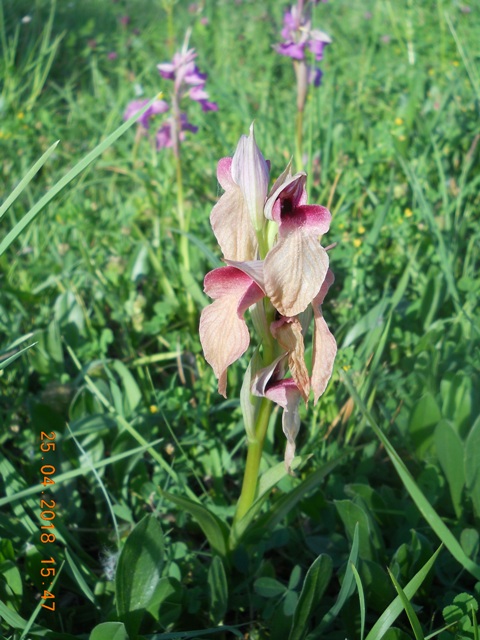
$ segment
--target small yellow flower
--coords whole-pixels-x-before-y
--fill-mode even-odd
[[[401,143],[402,142],[406,140],[406,136],[404,135],[400,135],[399,137],[398,135],[398,139]]]
[[[342,367],[345,372],[346,370],[346,372],[350,370],[351,366],[349,365],[345,365]]]
[[[435,72],[434,71],[433,69],[429,69],[428,71],[428,75],[431,76],[433,76]]]
[[[359,238],[355,238],[353,241],[354,246],[357,248],[361,246],[362,242],[363,241]]]
[[[404,212],[405,217],[409,218],[413,216],[413,213],[411,209],[410,208],[406,208]]]
[[[345,228],[345,224],[342,222],[340,223],[339,223],[338,227],[339,229],[343,229]]]
[[[460,63],[459,62],[458,60],[455,60],[452,62],[453,66],[458,67]]]
[[[23,112],[19,112],[18,114],[17,112],[17,119],[21,120],[25,117]]]
[[[364,226],[362,225],[360,225],[358,229],[358,233],[360,234],[364,234],[366,230]]]
[[[158,407],[155,405],[150,405],[149,409],[150,411],[150,413],[154,414],[158,412]]]
[[[395,125],[399,126],[403,124],[404,122],[402,118],[398,117],[396,117],[394,123],[395,121]]]

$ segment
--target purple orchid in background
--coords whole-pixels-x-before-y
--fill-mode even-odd
[[[289,57],[294,61],[294,66],[297,79],[297,107],[302,112],[304,108],[308,84],[312,84],[317,87],[321,84],[322,72],[318,66],[307,64],[307,50],[312,54],[316,62],[320,62],[323,58],[324,48],[331,43],[331,39],[325,32],[311,28],[311,20],[308,8],[308,0],[298,0],[297,4],[285,12],[282,33],[283,42],[273,46],[279,54]],[[311,4],[318,4],[312,0]]]
[[[289,471],[295,452],[295,440],[300,424],[298,409],[300,400],[307,402],[311,390],[316,404],[331,377],[336,351],[336,343],[324,320],[321,307],[333,279],[326,250],[319,244],[319,238],[329,230],[331,214],[325,207],[307,204],[306,175],[303,171],[292,175],[290,163],[269,190],[269,166],[256,144],[252,125],[249,137],[242,136],[233,157],[221,159],[218,164],[218,180],[225,191],[211,212],[211,224],[227,264],[208,273],[205,278],[205,292],[215,301],[203,310],[200,322],[200,337],[205,357],[217,376],[219,393],[226,396],[227,368],[247,351],[251,337],[243,314],[251,307],[253,322],[263,349],[263,363],[252,366],[250,394],[271,400],[283,408],[283,430],[287,438],[285,464]],[[313,311],[314,320],[312,369],[309,374],[304,357],[304,340]],[[284,377],[288,369],[292,377]]]
[[[138,122],[145,130],[149,130],[150,118],[155,115],[164,113],[170,109],[168,103],[163,100],[157,99],[152,104],[139,119]],[[141,110],[149,101],[148,99],[133,100],[128,104],[123,116],[125,120],[128,120]]]
[[[185,139],[185,130],[194,133],[198,132],[198,127],[190,123],[186,113],[180,110],[180,105],[183,99],[187,97],[200,105],[204,112],[217,111],[219,105],[209,100],[209,95],[205,89],[207,74],[201,73],[194,61],[197,55],[193,48],[188,49],[189,32],[187,34],[181,51],[174,54],[172,61],[158,64],[157,68],[162,78],[173,82],[173,88],[170,105],[163,100],[157,100],[142,116],[139,123],[145,130],[149,129],[150,118],[158,114],[162,114],[169,110],[171,115],[163,121],[156,134],[156,148],[172,147],[175,154],[178,158],[180,142]],[[145,100],[134,100],[128,104],[124,114],[124,119],[131,117],[149,101]]]

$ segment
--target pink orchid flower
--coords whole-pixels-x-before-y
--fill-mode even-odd
[[[225,192],[212,210],[211,224],[228,265],[206,274],[204,291],[215,301],[202,311],[200,322],[200,338],[206,359],[218,379],[218,391],[226,397],[227,368],[247,351],[250,343],[250,335],[244,314],[251,307],[254,326],[264,350],[263,366],[252,372],[251,394],[268,398],[283,408],[283,430],[287,439],[285,463],[289,470],[295,451],[295,439],[300,426],[298,407],[301,399],[307,402],[311,390],[316,405],[331,377],[337,346],[323,316],[322,303],[334,279],[329,267],[329,257],[318,239],[329,230],[331,214],[325,207],[307,204],[306,174],[302,172],[292,175],[290,164],[276,181],[268,194],[269,166],[256,144],[252,125],[249,136],[242,136],[233,157],[219,160],[217,173],[219,181]],[[310,305],[313,310],[313,356],[311,374],[305,363],[305,339],[311,314],[304,313]],[[291,377],[284,378],[288,366]]]

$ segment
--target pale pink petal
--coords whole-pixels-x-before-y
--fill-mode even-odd
[[[251,277],[265,292],[263,265],[263,261],[259,260],[248,261],[244,262],[229,260],[224,260],[228,265],[240,270]]]
[[[199,332],[205,358],[212,368],[219,381],[218,389],[220,394],[226,396],[226,374],[228,366],[234,362],[247,350],[250,340],[248,329],[243,316],[246,309],[264,296],[264,292],[258,286],[248,275],[232,267],[228,266],[216,269],[206,275],[204,283],[204,291],[216,301],[203,310],[201,315]]]
[[[250,128],[249,136],[241,136],[234,155],[231,168],[233,181],[240,187],[248,209],[252,223],[257,230],[261,230],[264,223],[264,219],[263,210],[268,191],[269,177],[269,168],[255,141],[253,123]]]
[[[266,390],[269,383],[273,380],[281,379],[285,374],[285,362],[288,355],[284,353],[275,359],[271,364],[264,368],[263,368],[256,373],[253,379],[251,390],[253,395],[264,397],[266,394]]]
[[[330,286],[334,283],[335,279],[334,275],[331,269],[328,269],[326,274],[325,279],[318,293],[315,297],[313,303],[314,306],[323,304],[324,299],[329,291]]]
[[[282,315],[291,317],[299,314],[310,304],[319,290],[325,278],[329,263],[328,255],[315,237],[304,233],[303,229],[299,227],[280,239],[266,257],[264,264],[265,290],[273,305]]]
[[[314,405],[318,400],[325,390],[332,373],[337,350],[336,342],[326,323],[322,313],[321,304],[329,288],[334,280],[333,273],[328,270],[325,280],[318,294],[313,302],[314,316],[314,336],[312,368],[311,384],[314,396]]]
[[[257,256],[258,245],[255,233],[245,201],[240,188],[236,185],[231,176],[231,158],[224,158],[218,164],[217,177],[225,192],[212,210],[210,219],[213,230],[225,258],[240,261],[254,260]]]
[[[276,182],[270,193],[265,205],[265,216],[269,219],[281,224],[282,214],[288,209],[287,213],[295,210],[296,207],[306,204],[307,196],[305,187],[307,175],[304,172],[298,173],[293,176],[289,175],[289,166]]]
[[[280,345],[288,354],[289,368],[296,385],[300,391],[305,402],[307,402],[310,389],[310,380],[304,357],[304,343],[301,322],[296,318],[282,318],[271,324],[271,332]]]
[[[217,179],[221,186],[225,191],[231,188],[235,184],[233,180],[231,171],[232,159],[231,157],[227,157],[220,159],[217,165]]]
[[[291,170],[292,161],[291,159],[286,168],[275,181],[268,195],[269,208],[274,203],[270,201],[272,200],[272,195],[276,193],[279,189],[292,175]],[[267,206],[264,208],[267,209]]]
[[[217,300],[202,311],[199,330],[201,342],[206,360],[211,366],[218,380],[218,392],[226,398],[227,369],[229,365],[236,361],[248,348],[250,341],[248,329],[244,319],[237,315],[237,301],[233,295]]]
[[[282,425],[283,431],[287,439],[287,443],[285,453],[285,465],[287,472],[293,475],[291,468],[292,461],[295,455],[296,447],[295,441],[299,431],[300,425],[300,419],[298,410],[301,394],[293,380],[287,379],[272,385],[266,392],[266,396],[284,409],[282,420]]]

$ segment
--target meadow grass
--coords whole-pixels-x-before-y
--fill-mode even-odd
[[[141,2],[62,2],[3,0],[0,11],[0,141],[3,202],[54,141],[61,140],[1,218],[0,289],[0,613],[3,637],[66,639],[202,638],[399,640],[408,639],[478,640],[480,482],[479,299],[479,105],[478,42],[480,7],[447,0],[412,2],[337,0],[314,7],[314,23],[334,39],[325,54],[323,86],[309,93],[304,126],[304,162],[309,174],[309,201],[327,205],[334,215],[327,243],[337,243],[329,255],[336,280],[323,309],[340,348],[333,377],[319,405],[303,410],[295,477],[285,476],[282,460],[284,444],[276,411],[269,424],[256,502],[243,520],[231,526],[244,470],[245,438],[239,396],[248,356],[230,368],[228,401],[218,395],[214,375],[205,362],[186,307],[193,304],[194,326],[208,299],[202,290],[203,275],[222,262],[208,220],[220,192],[216,177],[216,161],[229,154],[254,119],[258,143],[277,177],[295,148],[295,88],[291,61],[274,53],[285,6],[275,1]],[[135,124],[112,143],[107,139],[121,124],[126,104],[140,93],[147,99],[170,89],[155,68],[178,50],[189,27],[201,70],[208,72],[208,91],[220,110],[207,114],[191,103],[188,118],[200,128],[182,143],[183,190],[188,229],[189,272],[180,267],[176,174],[171,150],[156,151],[150,137],[137,135]],[[4,241],[29,210],[100,143],[101,155],[43,207],[14,240]],[[42,490],[55,502],[55,544],[40,543]],[[55,485],[41,485],[40,467],[47,463],[55,467]],[[56,448],[41,454],[41,432],[56,433]],[[55,595],[56,611],[42,609],[40,596],[47,587]],[[41,571],[50,555],[56,563],[45,587]]]

